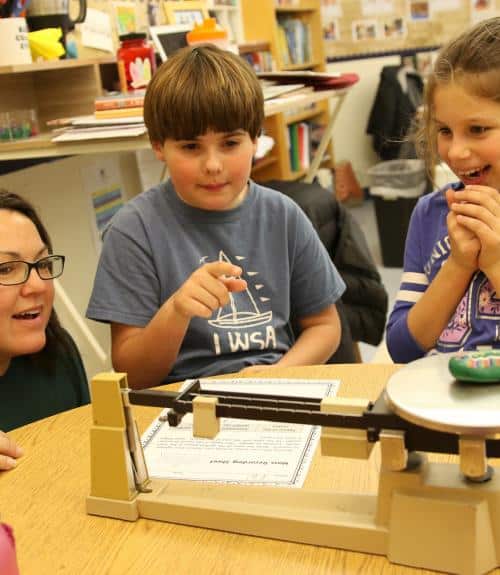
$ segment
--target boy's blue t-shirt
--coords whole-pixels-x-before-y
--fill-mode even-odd
[[[207,211],[189,206],[178,197],[171,182],[166,182],[138,196],[126,204],[116,215],[106,233],[87,314],[93,320],[145,327],[161,306],[187,279],[199,266],[211,261],[225,260],[240,266],[248,286],[247,291],[231,294],[231,302],[208,319],[194,317],[191,321],[175,364],[165,383],[191,378],[238,371],[247,366],[257,364],[274,364],[294,343],[289,320],[317,313],[338,300],[346,288],[310,222],[298,206],[283,194],[250,182],[248,195],[240,206],[227,211]]]

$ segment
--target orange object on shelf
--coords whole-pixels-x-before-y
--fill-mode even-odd
[[[223,49],[228,49],[229,45],[228,32],[217,25],[216,18],[209,18],[204,20],[201,24],[196,24],[192,31],[188,32],[186,36],[187,41],[190,46],[202,44],[214,44]]]

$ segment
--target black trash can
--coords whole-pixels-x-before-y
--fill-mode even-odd
[[[400,197],[390,198],[379,196],[374,197],[377,226],[382,255],[382,259],[384,267],[403,267],[404,255],[404,249],[409,220],[418,198],[402,198]]]
[[[426,191],[426,175],[423,161],[414,159],[404,159],[402,160],[393,160],[380,163],[367,170],[371,181],[370,194],[374,197],[377,226],[381,248],[383,265],[387,267],[403,267],[405,241],[411,214],[420,196]]]

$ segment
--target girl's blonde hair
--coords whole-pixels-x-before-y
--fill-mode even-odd
[[[160,67],[154,75],[147,88],[144,105],[144,118],[151,142],[163,144],[166,139],[189,140],[204,134],[208,131],[225,132],[244,130],[248,132],[253,140],[259,135],[264,117],[264,103],[261,85],[254,71],[248,63],[239,56],[211,45],[196,46],[180,49]]]
[[[500,17],[495,17],[482,21],[468,29],[441,49],[437,57],[427,82],[424,94],[424,110],[422,120],[416,132],[416,147],[419,154],[426,162],[427,169],[431,173],[433,167],[438,159],[433,104],[435,91],[438,86],[455,82],[460,84],[469,92],[478,97],[489,98],[496,101],[500,101]]]

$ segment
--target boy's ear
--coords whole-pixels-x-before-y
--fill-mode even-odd
[[[163,162],[165,161],[164,156],[163,150],[163,146],[161,143],[157,142],[153,142],[152,145],[153,150],[157,159]]]

